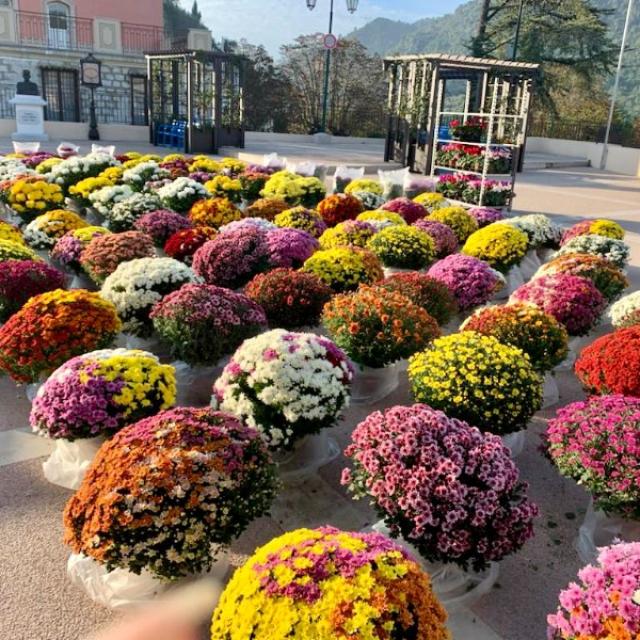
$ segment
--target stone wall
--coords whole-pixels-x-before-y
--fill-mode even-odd
[[[37,83],[42,93],[42,68],[58,68],[79,71],[79,61],[84,54],[77,52],[51,51],[32,51],[4,46],[0,50],[0,118],[14,118],[13,106],[8,103],[15,93],[16,83],[22,79],[22,73],[26,69],[31,72],[32,80]],[[130,79],[131,75],[146,76],[146,63],[143,57],[111,56],[98,56],[102,62],[102,76],[103,86],[96,90],[96,105],[98,121],[106,123],[131,124],[131,90]],[[90,91],[79,85],[80,95],[80,121],[87,121],[89,116]]]

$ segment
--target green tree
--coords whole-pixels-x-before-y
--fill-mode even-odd
[[[197,0],[194,0],[191,10],[191,16],[199,23],[203,22],[202,21],[202,15],[200,10],[199,9]]]

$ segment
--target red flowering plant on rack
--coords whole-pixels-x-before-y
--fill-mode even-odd
[[[449,130],[453,139],[465,142],[480,142],[487,128],[487,124],[484,119],[476,116],[471,116],[462,121],[457,119],[453,120],[449,123]]]

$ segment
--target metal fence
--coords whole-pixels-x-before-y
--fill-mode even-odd
[[[532,121],[530,136],[592,142],[603,143],[606,135],[606,124],[587,121],[566,121],[554,119],[537,118]],[[611,129],[609,143],[629,147],[640,148],[640,130],[631,126],[615,125]]]

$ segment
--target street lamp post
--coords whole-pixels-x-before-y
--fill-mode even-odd
[[[330,0],[329,28],[325,38],[325,44],[326,51],[324,73],[324,79],[322,107],[321,132],[326,132],[329,96],[329,88],[331,55],[332,47],[327,44],[327,39],[331,40],[333,33],[334,5],[334,0]],[[359,0],[346,0],[347,9],[351,13],[355,13],[359,4]],[[307,7],[312,11],[316,6],[317,0],[306,0]]]
[[[514,40],[512,58],[513,61],[516,61],[517,57],[517,52],[519,44],[522,22],[523,17],[524,7],[525,0],[520,0]]]
[[[89,130],[88,135],[89,140],[98,141],[100,137],[97,125],[95,102],[95,89],[102,86],[101,73],[101,62],[94,57],[91,52],[88,56],[80,60],[81,74],[81,80],[82,84],[90,89],[91,93]]]
[[[614,84],[612,91],[610,106],[603,148],[600,165],[601,170],[606,169],[609,149],[609,142],[619,87],[621,72],[622,74],[624,56],[629,29],[630,28],[633,5],[634,0],[628,0],[628,4],[620,51]]]

